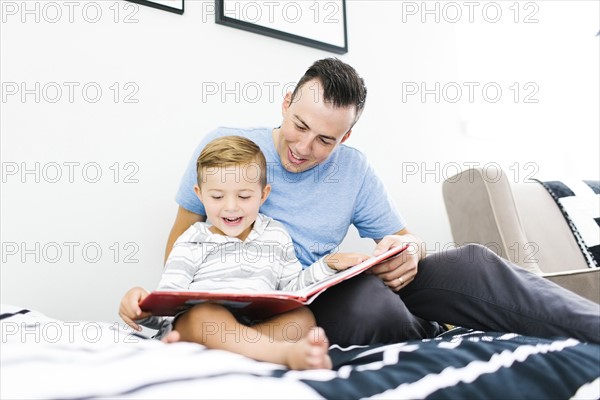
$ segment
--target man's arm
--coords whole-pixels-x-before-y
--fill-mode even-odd
[[[402,246],[409,244],[409,248],[398,257],[393,258],[372,268],[371,272],[381,278],[385,284],[393,290],[398,291],[404,287],[414,279],[418,271],[418,262],[425,257],[426,253],[425,243],[419,238],[411,233],[405,228],[393,235],[389,235],[380,240],[375,240],[378,244],[374,252],[374,256],[380,254],[393,247]]]
[[[165,264],[166,262],[175,242],[179,236],[185,232],[190,226],[197,222],[203,222],[207,219],[205,216],[197,214],[187,210],[181,206],[179,206],[176,218],[169,235],[166,247],[164,260]]]

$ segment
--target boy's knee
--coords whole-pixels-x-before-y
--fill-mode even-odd
[[[207,302],[196,305],[186,312],[176,318],[175,324],[175,328],[180,327],[183,325],[189,326],[215,322],[220,320],[219,315],[228,312],[224,307],[217,304]]]
[[[230,313],[227,309],[217,304],[211,303],[203,303],[195,306],[175,319],[174,328],[180,333],[182,341],[196,342],[202,344],[206,344],[209,339],[219,338],[223,336],[223,332],[225,317],[225,313]]]
[[[226,311],[225,307],[214,303],[208,302],[196,305],[183,315],[188,315],[196,317],[202,317],[206,316],[207,317],[216,314],[221,313]]]

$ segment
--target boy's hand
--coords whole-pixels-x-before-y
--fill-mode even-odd
[[[119,309],[119,314],[125,323],[137,331],[141,331],[142,329],[135,321],[151,316],[151,313],[147,312],[143,312],[139,306],[139,303],[149,295],[148,291],[140,287],[134,287],[125,294],[121,301]]]
[[[325,257],[325,261],[329,267],[335,270],[340,271],[344,270],[348,268],[356,265],[370,258],[370,256],[365,254],[359,253],[333,253]]]

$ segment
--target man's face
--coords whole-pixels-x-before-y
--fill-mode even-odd
[[[321,84],[316,79],[303,84],[293,101],[290,92],[286,95],[282,108],[283,121],[280,128],[274,130],[273,135],[275,146],[283,166],[288,172],[302,172],[324,162],[338,145],[349,138],[356,115],[356,110],[355,106],[343,107],[334,107],[332,103],[323,101],[323,90]]]

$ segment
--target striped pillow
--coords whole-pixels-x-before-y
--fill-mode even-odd
[[[543,182],[538,180],[546,189],[556,202],[567,222],[584,256],[589,267],[597,269],[600,265],[600,182],[587,180],[583,181],[574,180],[574,181],[565,180],[561,181],[547,181]]]

